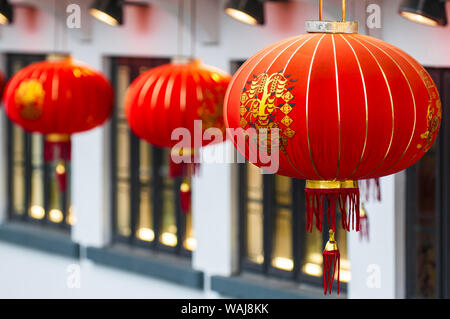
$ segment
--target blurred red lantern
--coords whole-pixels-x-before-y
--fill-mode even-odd
[[[172,148],[170,168],[170,175],[174,177],[187,177],[194,173],[197,166],[196,162],[197,148],[215,142],[202,139],[205,130],[211,128],[218,128],[223,133],[225,129],[223,119],[223,99],[231,76],[216,68],[204,65],[198,60],[180,58],[174,59],[173,63],[150,69],[134,80],[127,92],[125,104],[127,118],[131,129],[137,136],[158,147]],[[187,178],[185,179],[180,189],[180,200],[182,211],[187,212],[190,207],[190,186]],[[190,136],[181,143],[172,137],[172,132],[179,128],[185,129]],[[172,157],[177,157],[182,163],[174,163]],[[201,142],[196,142],[196,135],[200,134]],[[201,129],[196,126],[196,119],[201,125]]]
[[[383,41],[367,36],[357,34],[357,22],[308,22],[309,33],[280,41],[264,49],[249,59],[236,73],[228,89],[225,101],[225,122],[227,127],[235,129],[267,129],[269,133],[264,143],[241,130],[240,135],[248,136],[242,146],[234,141],[239,151],[249,159],[249,154],[258,154],[261,148],[274,147],[279,153],[279,174],[307,180],[305,189],[307,206],[307,230],[312,231],[313,216],[316,216],[316,227],[321,232],[323,209],[328,213],[328,227],[335,231],[335,207],[339,205],[342,218],[342,226],[346,229],[354,228],[358,231],[360,226],[359,193],[357,180],[380,177],[401,171],[416,162],[428,151],[437,135],[441,120],[441,104],[437,89],[430,76],[420,64],[401,50]],[[270,136],[274,129],[279,129],[279,140],[273,140]],[[333,277],[326,276],[326,286],[331,286]],[[261,167],[268,166],[258,158],[255,164]]]
[[[32,64],[17,72],[9,81],[6,88],[4,98],[6,113],[10,120],[19,125],[29,132],[37,132],[45,135],[44,154],[44,161],[62,160],[66,161],[70,160],[71,147],[70,136],[75,133],[88,130],[100,125],[108,119],[112,110],[113,90],[106,78],[102,75],[88,66],[68,58],[63,60],[55,61],[45,61]],[[65,169],[60,169],[60,189],[65,190]]]
[[[202,127],[200,134],[209,128],[217,128],[224,132],[223,111],[223,99],[231,76],[219,69],[201,64],[199,60],[175,60],[173,63],[150,69],[133,81],[127,92],[125,104],[127,117],[131,130],[139,137],[156,146],[170,148],[180,145],[178,140],[172,138],[172,132],[178,128],[185,128],[190,134],[190,138],[183,147],[183,151],[178,147],[172,151],[178,154],[182,152],[189,157],[193,156],[197,148],[208,144],[212,141],[202,141],[200,145],[195,144],[195,120],[201,121]],[[172,164],[172,176],[180,175],[180,167]]]

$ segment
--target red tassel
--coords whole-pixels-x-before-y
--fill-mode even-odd
[[[197,175],[200,167],[200,163],[198,161],[198,152],[194,152],[190,154],[183,155],[181,151],[177,152],[172,150],[172,153],[170,157],[169,172],[169,177],[173,178]],[[174,163],[173,157],[181,159],[181,163]]]
[[[361,193],[366,202],[368,202],[371,198],[372,196],[376,201],[381,201],[381,197],[380,180],[379,178],[374,178],[372,179],[367,179],[366,178],[365,183],[361,183],[362,186]],[[375,184],[372,187],[371,184]],[[371,192],[372,188],[374,191]]]
[[[364,204],[361,205],[360,214],[360,219],[361,227],[360,234],[360,238],[361,242],[365,237],[368,242],[369,240],[369,221],[368,217],[367,212],[365,209]]]
[[[312,232],[313,217],[316,216],[316,227],[321,233],[322,229],[324,203],[326,200],[328,219],[328,226],[335,231],[336,227],[336,206],[338,203],[341,213],[341,219],[342,227],[348,231],[352,229],[359,231],[360,227],[359,206],[359,188],[341,188],[327,189],[305,188],[306,210],[306,227],[308,232]]]
[[[62,192],[66,191],[67,187],[67,174],[65,164],[66,161],[69,162],[71,158],[71,143],[70,136],[62,134],[51,134],[46,136],[44,143],[44,162],[50,162],[57,161],[56,172],[56,178],[57,178],[60,190]]]
[[[191,206],[191,189],[189,184],[187,180],[186,180],[181,184],[180,191],[180,204],[182,212],[186,214],[190,212]]]
[[[329,239],[323,252],[323,274],[324,294],[331,293],[333,283],[336,276],[336,269],[337,271],[337,279],[336,277],[337,285],[337,295],[340,291],[340,253],[338,247],[334,238],[334,231],[330,229],[329,234]]]

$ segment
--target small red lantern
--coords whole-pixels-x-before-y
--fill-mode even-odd
[[[280,41],[262,50],[249,59],[236,73],[228,89],[225,101],[225,122],[228,128],[244,130],[232,137],[245,142],[240,144],[233,141],[240,152],[250,160],[250,154],[259,154],[262,147],[268,153],[270,147],[279,152],[279,174],[306,180],[307,230],[312,232],[314,215],[317,229],[321,232],[323,211],[327,211],[329,228],[334,232],[336,225],[335,209],[339,204],[343,228],[360,230],[359,193],[357,180],[380,177],[398,172],[415,163],[428,151],[437,136],[441,120],[441,104],[437,89],[430,76],[420,64],[401,50],[381,40],[357,34],[358,23],[352,22],[308,21],[307,28],[309,33]],[[333,244],[329,251],[323,254],[328,256],[324,273],[329,274],[331,256],[337,246]],[[249,129],[268,131],[265,141],[257,134],[248,133]],[[325,292],[333,282],[325,275]],[[279,132],[279,139],[274,141],[271,137],[276,128]],[[255,164],[261,167],[268,166],[259,158]]]
[[[227,86],[231,79],[230,75],[214,67],[203,65],[197,60],[182,58],[175,58],[173,63],[157,67],[149,70],[133,81],[128,90],[125,103],[127,117],[131,130],[139,137],[154,145],[172,149],[170,166],[170,176],[175,177],[188,176],[195,172],[196,165],[197,148],[213,142],[201,139],[200,143],[195,141],[196,134],[201,134],[200,139],[207,128],[217,128],[224,132],[223,111],[223,101]],[[190,185],[186,177],[179,191],[181,207],[184,212],[189,211],[190,203]],[[178,128],[186,129],[190,137],[180,145],[178,141],[172,138],[172,132]],[[196,128],[195,120],[199,120],[202,125],[201,130]],[[177,156],[182,162],[176,163],[171,158]]]
[[[223,111],[223,99],[231,76],[221,70],[201,64],[199,60],[184,59],[175,59],[173,63],[157,67],[149,70],[134,80],[128,90],[126,97],[126,114],[131,130],[139,137],[154,145],[161,147],[171,148],[177,145],[178,141],[172,138],[172,132],[178,128],[186,128],[190,133],[191,138],[182,150],[178,149],[172,151],[178,153],[184,151],[184,155],[193,156],[195,151],[195,120],[201,120],[202,126],[201,135],[208,128],[217,128],[224,132]],[[172,166],[174,176],[180,175],[180,171]],[[202,140],[200,147],[212,142]]]
[[[63,60],[55,61],[45,61],[32,64],[19,71],[11,78],[6,87],[4,99],[6,113],[10,120],[19,125],[29,132],[37,132],[45,135],[44,158],[46,162],[57,160],[70,161],[71,153],[70,135],[91,129],[100,125],[108,119],[112,110],[113,90],[106,78],[102,75],[88,66],[68,58]],[[65,190],[66,184],[66,177],[65,170],[60,167],[57,171],[59,177],[61,190]]]

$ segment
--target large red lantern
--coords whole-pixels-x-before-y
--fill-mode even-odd
[[[113,90],[105,77],[85,64],[67,58],[59,61],[45,61],[32,64],[17,72],[9,81],[6,88],[4,98],[6,113],[10,120],[19,125],[29,132],[37,132],[45,135],[44,152],[44,158],[45,162],[56,161],[70,161],[71,147],[70,136],[75,133],[85,131],[100,125],[108,119],[112,110]],[[63,191],[66,186],[66,178],[65,169],[60,167],[57,171],[60,178],[60,186]]]
[[[141,75],[132,83],[127,92],[125,105],[127,118],[131,129],[137,136],[156,146],[176,149],[171,151],[178,154],[182,152],[186,155],[192,156],[196,147],[204,146],[212,141],[202,140],[200,144],[195,141],[196,119],[202,126],[198,133],[202,134],[207,128],[217,128],[224,132],[223,111],[223,99],[231,76],[219,69],[201,64],[199,60],[183,59],[177,59],[172,63],[151,69]],[[179,141],[172,137],[172,132],[178,128],[185,128],[190,134],[190,138],[181,148],[177,147]],[[179,175],[176,166],[172,164],[172,175]]]
[[[330,229],[330,240],[324,252],[324,277],[325,293],[333,284],[334,271],[339,255],[334,238],[336,206],[340,207],[342,226],[347,230],[360,228],[359,193],[357,180],[380,177],[401,171],[416,162],[429,150],[437,135],[441,120],[441,104],[437,89],[430,76],[420,64],[404,52],[388,43],[368,36],[357,34],[357,22],[339,22],[311,21],[306,24],[309,33],[280,41],[262,50],[249,59],[236,73],[228,89],[224,104],[225,122],[228,128],[243,129],[233,136],[233,141],[240,152],[249,159],[263,148],[271,147],[279,152],[279,174],[306,180],[306,214],[308,231],[312,231],[314,215],[316,219],[316,228],[321,232],[323,211],[328,214],[328,225]],[[268,134],[264,138],[248,133],[249,129],[267,130]],[[262,168],[268,165],[258,158],[254,163]],[[279,130],[279,139],[272,139],[274,128]]]

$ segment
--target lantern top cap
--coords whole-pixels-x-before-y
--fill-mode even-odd
[[[47,56],[46,60],[52,62],[67,61],[65,60],[69,61],[73,58],[68,54],[52,53]]]
[[[194,58],[185,56],[176,56],[171,59],[171,63],[174,64],[197,64],[197,65],[201,64],[201,60],[199,59]]]
[[[306,31],[309,33],[338,33],[353,34],[358,33],[358,22],[354,21],[306,21]]]

